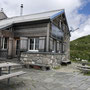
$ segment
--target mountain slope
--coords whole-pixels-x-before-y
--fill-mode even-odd
[[[82,60],[86,60],[90,61],[90,35],[87,36],[85,36],[70,42],[70,49],[71,49],[70,53],[71,57],[70,56],[71,60],[78,60],[76,59],[80,60],[84,59]]]

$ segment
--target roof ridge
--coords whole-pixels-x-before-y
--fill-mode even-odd
[[[8,18],[8,19],[13,18],[21,17],[33,15],[45,13],[58,11],[63,10],[65,9],[58,9],[56,10],[52,10],[41,12],[29,14],[28,15],[16,16]]]
[[[30,14],[29,15],[41,14],[44,13],[53,12],[63,10],[65,9],[59,9],[57,10],[51,10],[42,12]]]

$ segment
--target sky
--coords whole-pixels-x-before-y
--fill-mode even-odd
[[[77,29],[78,27],[79,29],[73,32],[71,32],[71,37],[70,39],[71,41],[83,36],[88,35],[90,35],[90,0],[0,0],[0,8],[3,8],[4,11],[8,17],[19,16],[20,14],[20,5],[22,4],[24,5],[23,14],[24,15],[35,13],[47,11],[51,10],[64,9],[65,9],[67,19],[70,31],[73,27],[73,30]]]

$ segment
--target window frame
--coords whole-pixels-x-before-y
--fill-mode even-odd
[[[29,38],[28,43],[28,51],[34,52],[38,52],[39,50],[39,41],[38,44],[38,50],[34,49],[36,48],[36,39],[40,40],[38,39],[40,38]],[[30,39],[34,39],[33,50],[30,49]]]
[[[57,40],[53,39],[52,51],[52,52],[56,53],[57,51]]]
[[[8,49],[8,38],[7,37],[3,37],[2,39],[1,37],[1,44],[2,50],[7,50]],[[6,44],[5,41],[5,39],[7,39],[7,43]],[[7,45],[6,49],[5,47],[5,44]]]

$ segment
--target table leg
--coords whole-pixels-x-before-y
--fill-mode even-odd
[[[8,74],[10,74],[11,69],[11,65],[10,67],[9,65]],[[10,82],[10,78],[8,78],[8,85]]]
[[[10,84],[10,79],[9,77],[7,83]]]
[[[11,69],[11,65],[10,67],[9,65],[8,74],[10,74]]]
[[[2,74],[2,68],[0,68],[0,77]]]

